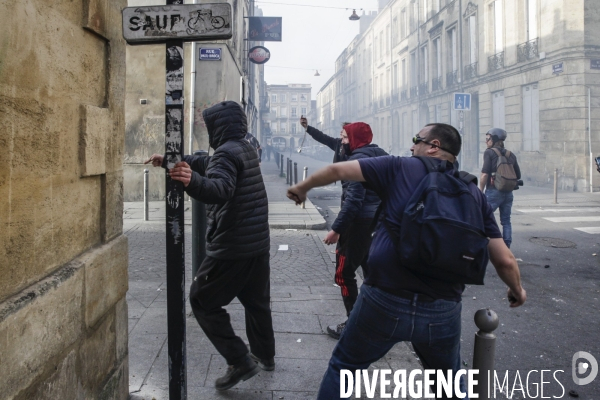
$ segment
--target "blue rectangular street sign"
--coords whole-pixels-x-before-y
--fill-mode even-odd
[[[221,49],[219,48],[200,48],[199,56],[199,60],[201,61],[206,60],[217,61],[221,60]]]
[[[554,74],[562,73],[564,71],[563,67],[563,63],[561,62],[557,64],[554,64],[552,67],[553,71],[551,72]]]
[[[454,93],[454,97],[453,108],[455,110],[470,110],[471,106],[471,94],[467,93]]]
[[[600,59],[591,59],[590,62],[590,68],[593,69],[600,69]]]

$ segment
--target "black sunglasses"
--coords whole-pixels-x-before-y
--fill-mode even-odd
[[[424,139],[417,134],[412,138],[412,142],[415,144],[422,142],[427,145],[434,147],[436,147],[449,153],[453,155],[454,155],[452,152],[442,147],[435,144],[429,142]]]

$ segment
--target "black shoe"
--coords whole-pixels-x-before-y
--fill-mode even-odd
[[[268,371],[273,371],[275,368],[275,363],[274,358],[266,359],[260,359],[256,356],[254,354],[250,353],[250,358],[256,362],[259,367],[263,370]]]
[[[327,328],[327,332],[329,336],[335,339],[339,339],[346,325],[346,322],[342,322],[344,323],[341,323],[336,326],[328,326]]]
[[[251,360],[248,356],[244,361],[237,365],[229,365],[226,374],[215,381],[215,388],[219,391],[223,391],[231,388],[241,381],[245,381],[260,372],[260,370],[253,360]]]

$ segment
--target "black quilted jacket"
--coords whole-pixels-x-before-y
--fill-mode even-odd
[[[194,172],[190,183],[185,190],[193,198],[207,204],[207,217],[206,250],[207,255],[219,259],[239,260],[258,256],[269,253],[270,243],[268,220],[268,200],[255,148],[246,140],[247,122],[244,110],[234,101],[225,101],[205,110],[202,114],[208,130],[210,145],[215,151],[213,156],[185,156],[184,160],[189,164]]]

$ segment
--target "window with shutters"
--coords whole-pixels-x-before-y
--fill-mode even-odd
[[[540,147],[539,118],[539,98],[538,83],[522,86],[523,116],[522,114],[523,130],[523,151],[539,151]]]

